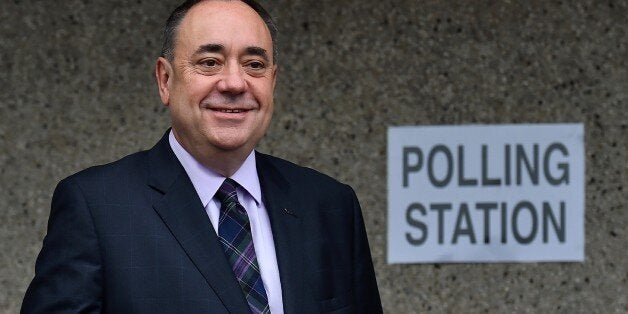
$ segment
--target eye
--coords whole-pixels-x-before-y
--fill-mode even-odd
[[[267,67],[265,63],[261,61],[257,60],[253,60],[246,63],[245,63],[244,67],[250,71],[260,73],[260,72],[264,72]]]
[[[266,68],[265,67],[265,64],[261,62],[257,61],[253,61],[248,64],[248,66],[249,68],[257,70]]]
[[[252,60],[244,64],[244,68],[246,72],[253,76],[261,76],[265,74],[267,69],[267,66],[265,62],[258,60]]]
[[[199,62],[200,65],[205,67],[212,68],[218,66],[218,64],[217,60],[213,59],[204,59]]]

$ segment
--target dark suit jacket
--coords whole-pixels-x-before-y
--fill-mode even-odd
[[[47,234],[36,264],[36,274],[26,293],[22,307],[22,313],[93,312],[118,313],[248,313],[249,309],[209,219],[192,184],[164,136],[152,149],[131,155],[111,164],[89,168],[61,181],[54,193]],[[257,153],[256,158],[263,198],[269,215],[275,242],[285,313],[382,313],[381,306],[368,244],[360,208],[355,194],[351,188],[313,170],[301,167],[277,158]]]

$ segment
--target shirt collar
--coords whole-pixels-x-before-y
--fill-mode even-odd
[[[206,167],[200,163],[179,144],[171,130],[169,134],[169,143],[176,156],[184,168],[194,187],[204,207],[206,207],[224,181],[225,177]],[[252,151],[238,170],[233,174],[232,178],[255,200],[258,205],[261,203],[261,190],[256,166],[255,153],[256,152]]]

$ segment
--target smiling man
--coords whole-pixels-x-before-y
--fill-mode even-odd
[[[170,109],[173,133],[178,142],[201,163],[227,177],[232,175],[240,166],[264,134],[270,122],[273,109],[273,94],[276,78],[276,65],[272,57],[273,48],[271,34],[261,17],[252,8],[241,2],[208,1],[194,7],[179,24],[173,54],[158,59],[156,73],[161,99]]]
[[[269,126],[273,110],[273,96],[277,72],[274,24],[266,11],[254,1],[186,1],[172,13],[166,25],[162,55],[157,61],[155,72],[161,99],[170,111],[172,127],[152,149],[131,155],[110,164],[89,168],[61,181],[54,193],[47,234],[36,264],[36,275],[28,289],[22,307],[22,313],[91,312],[128,313],[382,313],[381,305],[360,207],[352,188],[315,171],[253,150]]]

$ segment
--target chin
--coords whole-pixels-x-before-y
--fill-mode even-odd
[[[211,130],[206,130],[209,132],[204,132],[204,136],[209,147],[213,147],[220,151],[227,152],[232,152],[236,151],[245,152],[245,150],[252,150],[257,142],[263,137],[245,128],[219,128]],[[248,151],[246,151],[247,155]]]
[[[219,149],[219,150],[227,152],[232,151],[243,149],[247,146],[247,142],[242,140],[234,139],[221,139],[219,140],[211,140],[209,141],[210,145]]]

